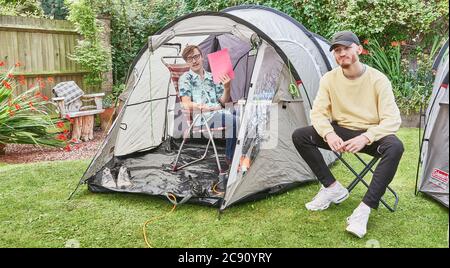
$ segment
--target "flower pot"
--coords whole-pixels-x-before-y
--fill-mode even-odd
[[[105,131],[109,130],[114,120],[115,108],[116,107],[108,107],[110,108],[105,108],[105,111],[99,115],[100,117],[100,122],[101,128],[104,132]]]

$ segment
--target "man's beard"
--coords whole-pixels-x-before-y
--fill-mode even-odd
[[[352,55],[351,58],[351,63],[349,64],[344,63],[346,64],[338,64],[342,67],[340,68],[346,69],[350,67],[350,66],[356,62],[357,62],[357,57],[354,55]]]

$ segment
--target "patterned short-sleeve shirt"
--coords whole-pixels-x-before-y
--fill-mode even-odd
[[[189,70],[180,77],[179,82],[179,93],[182,98],[184,96],[191,97],[192,102],[200,104],[205,104],[211,107],[220,105],[219,99],[223,95],[224,89],[223,84],[215,84],[213,80],[211,72],[204,71],[204,80],[202,81],[200,76],[191,70]]]

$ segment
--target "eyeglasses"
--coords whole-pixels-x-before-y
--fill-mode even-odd
[[[189,63],[194,61],[194,60],[196,61],[200,59],[201,55],[202,54],[197,54],[186,58],[186,61]]]

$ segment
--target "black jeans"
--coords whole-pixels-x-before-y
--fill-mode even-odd
[[[381,157],[380,161],[374,172],[372,180],[362,202],[372,208],[378,208],[380,199],[384,194],[388,185],[392,180],[395,174],[402,155],[404,151],[403,143],[394,135],[388,135],[370,145],[365,146],[360,152],[375,156]],[[327,187],[336,181],[336,180],[325,162],[318,148],[319,147],[324,149],[331,150],[328,145],[312,126],[301,128],[294,131],[292,135],[293,142],[298,152],[309,166],[322,184]],[[336,124],[332,124],[335,133],[345,141],[355,137],[365,132],[365,131],[352,130],[341,127]]]

